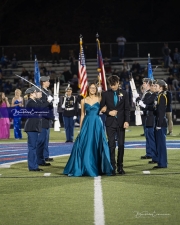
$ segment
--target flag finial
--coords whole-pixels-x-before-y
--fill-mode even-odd
[[[82,34],[80,34],[79,38],[83,38]]]
[[[99,36],[98,32],[97,31],[96,38],[100,37]]]

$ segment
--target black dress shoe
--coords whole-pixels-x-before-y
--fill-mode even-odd
[[[53,161],[53,158],[45,158],[45,161]]]
[[[151,159],[153,158],[148,156],[144,155],[146,156],[141,156],[141,159]]]
[[[43,169],[37,168],[38,169],[28,170],[31,171],[43,171]]]
[[[52,164],[48,163],[43,163],[45,164],[39,164],[39,166],[50,166]]]
[[[71,141],[68,140],[64,143],[69,143]]]
[[[166,168],[166,167],[154,166],[153,169],[157,169]]]
[[[145,134],[141,134],[140,136],[145,136]]]
[[[147,163],[151,164],[155,164],[159,162],[155,161],[150,161]]]
[[[125,170],[124,172],[123,168],[122,168],[118,170],[118,172],[120,175],[124,175],[125,174]]]
[[[116,176],[116,173],[113,169],[111,176]]]

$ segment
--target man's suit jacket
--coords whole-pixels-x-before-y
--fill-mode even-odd
[[[107,117],[106,116],[106,120],[105,124],[108,128],[112,124],[115,118],[114,116],[110,116],[109,113],[109,111],[116,110],[118,111],[117,116],[117,122],[120,127],[123,127],[125,121],[126,122],[130,123],[130,115],[129,98],[128,94],[126,91],[119,89],[116,92],[118,97],[118,101],[116,107],[114,104],[114,91],[110,90],[106,91],[102,93],[102,98],[100,104],[100,109],[105,106],[107,107],[107,109],[105,113]]]

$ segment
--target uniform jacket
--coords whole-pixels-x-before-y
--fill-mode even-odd
[[[47,104],[48,102],[48,106],[49,110],[53,110],[53,105],[51,102],[50,105],[48,101],[47,103],[47,96],[49,95],[49,91],[46,89],[42,88],[42,90],[46,93],[48,94],[46,96],[42,91],[42,98],[40,99],[42,103]],[[42,118],[42,127],[47,129],[51,127],[52,120],[49,118]]]
[[[42,124],[42,119],[40,118],[28,118],[25,123],[24,130],[26,132],[41,132]],[[30,98],[27,103],[26,106],[26,108],[37,108],[38,110],[39,106],[38,102]]]
[[[76,99],[75,96],[73,96],[67,97],[63,96],[63,100],[62,103],[64,103],[65,98],[66,98],[65,107],[63,111],[63,116],[68,117],[74,117],[76,115],[75,110],[75,103]]]
[[[107,109],[105,113],[107,117],[106,116],[106,120],[105,124],[108,128],[109,125],[110,127],[113,122],[115,118],[115,117],[109,115],[109,112],[113,110],[117,110],[118,111],[117,116],[117,122],[119,127],[123,127],[125,121],[126,122],[130,123],[130,115],[129,98],[127,92],[121,89],[119,89],[115,92],[117,92],[118,100],[118,102],[116,106],[114,104],[114,91],[110,90],[103,92],[102,93],[102,98],[100,104],[100,109],[105,106],[107,107]]]
[[[167,101],[166,93],[163,91],[159,93],[158,94],[158,95],[156,99],[155,100],[155,107],[156,123],[156,127],[167,127],[166,111]]]

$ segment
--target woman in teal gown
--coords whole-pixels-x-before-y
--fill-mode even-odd
[[[110,154],[108,144],[106,138],[105,132],[103,126],[103,124],[99,115],[100,105],[100,99],[97,95],[97,89],[96,84],[93,83],[89,85],[87,97],[81,100],[81,117],[80,126],[81,130],[74,143],[71,154],[63,172],[65,174],[69,176],[90,176],[95,177],[104,174],[111,175],[113,169],[110,162]]]

